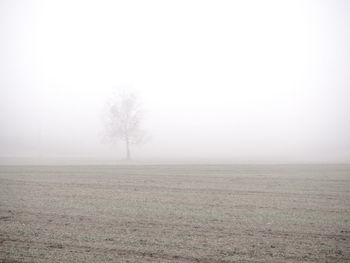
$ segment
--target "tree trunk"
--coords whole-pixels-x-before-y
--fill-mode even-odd
[[[130,154],[129,140],[127,138],[126,141],[126,160],[130,160],[131,159]]]

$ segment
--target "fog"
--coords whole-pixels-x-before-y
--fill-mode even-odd
[[[243,163],[350,162],[350,1],[101,1],[11,1],[2,0],[0,5],[0,156],[2,160],[29,158],[40,162],[51,158],[74,159],[123,160],[125,153],[124,143],[111,144],[105,139],[104,118],[107,103],[116,88],[130,89],[136,94],[144,110],[142,126],[151,135],[145,144],[132,147],[132,158],[139,161],[191,161]]]

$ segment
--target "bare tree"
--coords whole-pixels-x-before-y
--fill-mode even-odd
[[[138,144],[144,141],[146,133],[141,129],[141,122],[143,114],[137,99],[136,95],[130,92],[126,91],[121,91],[115,95],[113,100],[109,103],[108,108],[108,115],[106,121],[106,128],[108,137],[113,140],[121,140],[125,142],[126,152],[126,159],[129,160],[131,159],[130,147],[134,144]]]

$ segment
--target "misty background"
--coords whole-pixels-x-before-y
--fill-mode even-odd
[[[14,158],[31,158],[38,161],[53,158],[82,158],[106,160],[124,159],[124,144],[112,145],[106,142],[103,120],[107,102],[111,97],[115,88],[129,88],[135,92],[144,109],[143,128],[153,136],[146,144],[131,149],[135,160],[204,160],[232,162],[350,162],[350,1],[125,1],[18,1],[2,0],[0,6],[0,158],[7,160]]]

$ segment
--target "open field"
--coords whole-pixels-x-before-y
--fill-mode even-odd
[[[121,166],[0,166],[0,262],[209,262],[350,262],[350,165],[281,165],[277,166],[261,165],[257,166],[207,165],[127,165]]]

